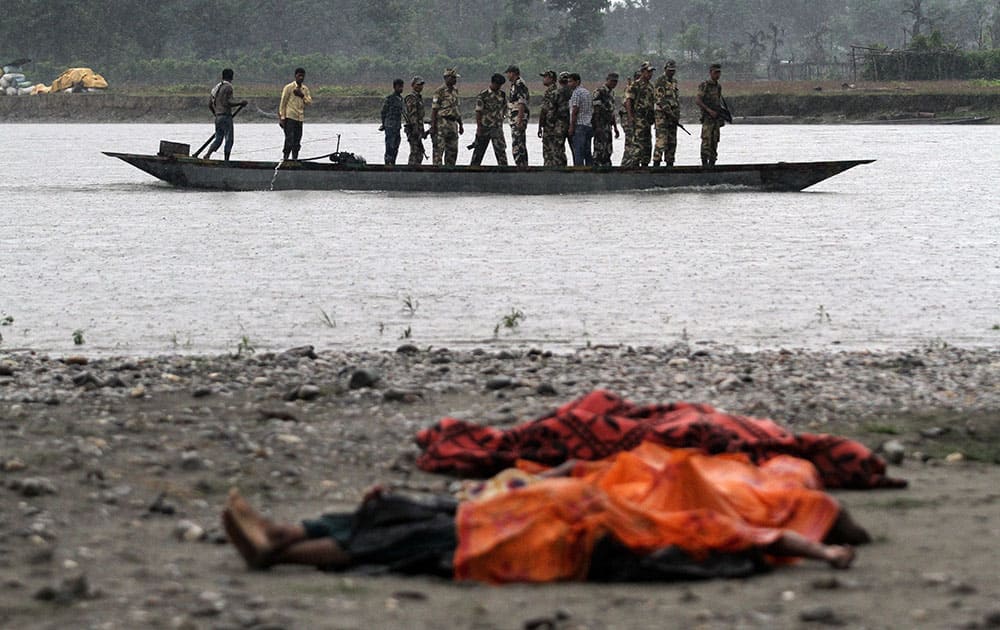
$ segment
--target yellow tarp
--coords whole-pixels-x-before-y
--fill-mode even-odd
[[[70,68],[63,72],[53,83],[49,90],[53,92],[59,92],[73,87],[78,84],[84,88],[107,89],[108,83],[102,75],[95,73],[91,68]]]

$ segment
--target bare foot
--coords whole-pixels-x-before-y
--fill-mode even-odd
[[[253,509],[240,494],[238,489],[234,488],[230,490],[227,502],[227,510],[230,514],[235,524],[258,553],[266,553],[272,550],[273,545],[268,533],[271,523]]]
[[[222,514],[222,523],[230,541],[236,548],[245,561],[248,567],[256,569],[263,569],[269,567],[269,554],[265,551],[259,550],[240,527],[231,510],[227,508]]]
[[[856,551],[852,546],[846,545],[832,545],[827,547],[826,558],[831,567],[838,569],[848,569],[856,558]]]

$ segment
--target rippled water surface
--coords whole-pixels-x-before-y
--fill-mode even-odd
[[[706,339],[747,347],[906,348],[924,344],[997,345],[1000,337],[1000,126],[731,126],[723,130],[720,162],[749,162],[869,158],[877,159],[802,193],[680,192],[539,197],[318,192],[246,193],[191,192],[174,189],[125,164],[101,155],[100,150],[155,153],[160,138],[200,145],[211,133],[209,125],[6,125],[0,195],[0,316],[14,319],[0,328],[0,350],[29,347],[45,351],[132,354],[235,351],[241,343],[263,351],[310,343],[320,348],[392,348],[407,336],[420,345],[527,344],[559,349],[591,343],[653,344]],[[381,163],[381,137],[373,125],[307,125],[303,156],[332,152],[341,133],[341,148]],[[234,159],[274,159],[282,142],[277,125],[238,124]],[[697,139],[682,135],[678,163],[697,163]],[[525,314],[512,329],[502,319],[516,310]],[[540,163],[540,144],[530,137],[531,162]],[[81,331],[84,346],[74,347],[73,331]]]

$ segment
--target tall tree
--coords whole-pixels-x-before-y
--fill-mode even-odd
[[[605,12],[610,8],[610,0],[546,0],[546,7],[560,15],[558,22],[554,51],[571,58],[598,40],[603,33]]]

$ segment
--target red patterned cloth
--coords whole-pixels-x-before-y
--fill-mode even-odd
[[[672,447],[695,448],[706,453],[745,453],[758,464],[778,455],[789,455],[808,460],[816,466],[826,488],[904,488],[907,482],[887,476],[885,461],[862,444],[845,438],[826,434],[792,434],[770,420],[722,413],[709,405],[684,402],[639,406],[607,391],[597,390],[577,400],[564,405],[551,414],[506,430],[482,426],[448,417],[419,432],[416,439],[423,452],[416,464],[425,471],[471,477],[487,477],[513,465],[520,459],[555,466],[569,459],[598,460],[618,452],[630,450],[646,440]]]

